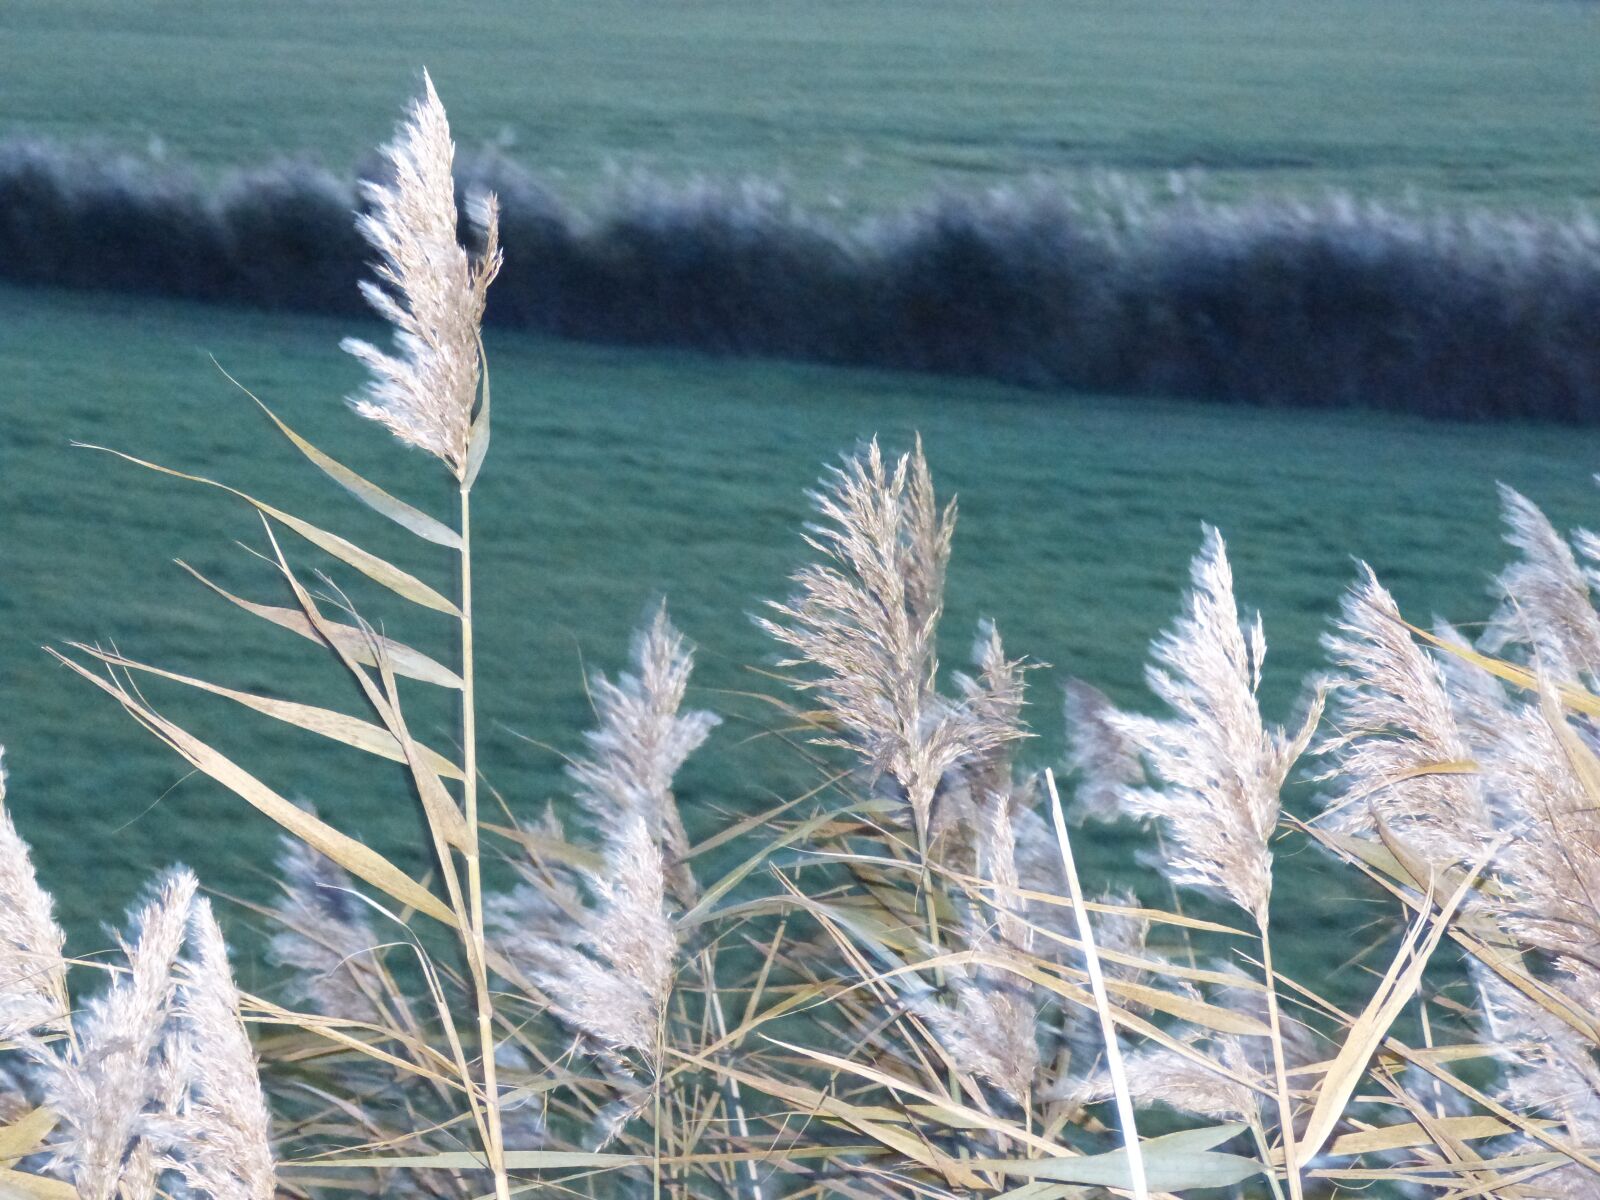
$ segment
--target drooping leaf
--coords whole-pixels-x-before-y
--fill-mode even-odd
[[[226,698],[280,721],[395,762],[407,763],[405,748],[395,736],[381,726],[329,709],[247,693],[136,661],[98,647],[75,642],[68,645],[112,666],[144,672]],[[461,778],[460,768],[433,750],[418,745],[417,752],[437,774],[454,779]]]
[[[220,372],[257,404],[283,435],[309,460],[332,479],[374,510],[424,539],[447,548],[459,550],[462,542],[457,532],[428,514],[401,500],[326,454],[290,427],[258,397],[217,364]]]
[[[47,1107],[39,1105],[0,1130],[0,1166],[9,1166],[24,1157],[35,1152],[54,1128],[58,1120],[56,1114]]]
[[[433,894],[376,851],[336,829],[276,793],[256,777],[195,736],[166,719],[125,688],[99,676],[58,652],[51,651],[55,658],[117,700],[138,722],[192,765],[226,787],[289,832],[360,879],[400,902],[452,927],[457,924],[455,914]]]
[[[377,666],[378,660],[373,648],[374,637],[397,674],[438,686],[459,690],[464,686],[457,674],[423,653],[392,639],[328,621],[331,637],[353,658],[367,666]],[[254,603],[233,594],[207,578],[181,559],[178,565],[211,590],[242,609],[320,644],[323,640],[304,613],[293,609]]]
[[[308,541],[406,599],[421,606],[459,618],[461,613],[454,603],[421,580],[344,538],[257,499],[244,492],[217,481],[168,468],[116,450],[75,442],[80,447],[108,453],[145,468],[177,478],[216,488],[244,500],[259,511],[286,526]]]

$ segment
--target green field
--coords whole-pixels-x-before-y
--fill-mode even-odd
[[[615,165],[682,174],[778,176],[808,197],[873,202],[925,192],[935,181],[982,187],[1025,173],[1099,167],[1162,175],[1173,168],[1202,167],[1224,187],[1339,187],[1391,194],[1410,188],[1489,201],[1567,202],[1600,197],[1594,62],[1600,58],[1600,20],[1583,0],[1332,0],[1316,3],[1010,0],[822,1],[801,5],[725,0],[643,5],[624,0],[487,1],[466,6],[394,0],[258,5],[231,0],[132,5],[116,0],[10,0],[0,45],[0,128],[74,138],[89,134],[137,151],[156,138],[175,154],[222,166],[310,150],[343,167],[387,135],[423,63],[433,71],[463,146],[508,138],[515,158],[581,191]]]
[[[874,202],[1090,164],[1152,174],[1203,164],[1230,189],[1333,186],[1495,203],[1561,204],[1600,196],[1592,69],[1600,44],[1592,6],[1536,1],[1154,4],[682,4],[309,5],[46,3],[8,4],[0,50],[0,133],[19,130],[140,148],[152,137],[210,167],[306,149],[343,164],[387,136],[423,62],[431,66],[465,145],[513,132],[515,156],[581,191],[619,165],[787,178],[802,195]],[[658,594],[701,649],[706,689],[768,686],[747,671],[775,657],[748,619],[802,558],[803,493],[827,459],[873,431],[900,448],[920,429],[940,484],[962,496],[945,656],[957,660],[979,615],[996,617],[1012,648],[1054,665],[1036,677],[1037,764],[1059,750],[1059,681],[1070,672],[1136,704],[1147,642],[1174,614],[1203,519],[1230,536],[1242,598],[1266,612],[1269,711],[1287,720],[1355,555],[1370,560],[1415,616],[1483,617],[1486,579],[1500,564],[1494,481],[1522,488],[1563,523],[1596,522],[1600,432],[1458,426],[1360,414],[1285,413],[1022,392],[990,384],[494,338],[496,443],[477,509],[487,773],[524,812],[560,791],[559,764],[585,725],[584,669],[619,665],[630,628]],[[211,353],[309,436],[395,489],[445,511],[443,480],[340,404],[359,377],[330,322],[128,298],[0,289],[0,685],[15,809],[74,930],[87,934],[155,868],[184,859],[218,890],[262,897],[272,830],[170,756],[38,648],[68,638],[115,640],[125,652],[236,686],[352,702],[309,645],[254,624],[193,586],[169,561],[180,556],[239,591],[270,595],[271,577],[233,542],[260,547],[261,531],[241,504],[67,446],[69,438],[100,442],[223,479],[394,552],[411,552],[279,443],[206,358]],[[191,696],[154,688],[158,705],[407,864],[417,829],[400,778]],[[732,721],[688,772],[684,801],[700,827],[801,783],[788,753],[740,744],[750,727]],[[436,647],[442,631],[354,592],[403,637]],[[420,709],[413,724],[437,743],[450,740],[446,714]],[[1319,904],[1295,895],[1302,947],[1310,950]],[[1104,838],[1087,850],[1109,872],[1126,847]]]
[[[775,656],[748,618],[801,558],[802,491],[834,452],[875,431],[901,447],[920,429],[941,486],[958,492],[963,510],[953,567],[946,660],[959,656],[979,615],[994,616],[1014,649],[1053,664],[1035,678],[1040,765],[1059,747],[1059,681],[1072,672],[1136,703],[1145,644],[1174,613],[1203,519],[1218,523],[1232,540],[1241,597],[1264,610],[1269,638],[1268,711],[1286,719],[1355,555],[1369,559],[1411,610],[1469,620],[1485,614],[1484,582],[1501,561],[1493,480],[1523,488],[1562,521],[1593,521],[1600,504],[1589,474],[1600,455],[1600,433],[1469,427],[1353,415],[1263,413],[1169,403],[1050,397],[977,384],[600,349],[503,337],[492,342],[497,417],[494,456],[477,493],[486,771],[523,812],[559,792],[559,752],[575,749],[586,718],[583,667],[618,665],[631,627],[658,594],[702,650],[699,682],[708,689],[764,686],[745,669]],[[150,867],[186,859],[215,887],[260,896],[270,828],[209,782],[194,779],[108,702],[46,660],[38,645],[67,638],[114,639],[125,652],[223,682],[354,704],[338,675],[308,644],[253,621],[195,587],[169,560],[180,556],[241,593],[276,598],[271,574],[232,542],[261,547],[260,527],[240,503],[67,446],[68,438],[98,441],[230,481],[290,511],[316,516],[390,553],[414,552],[282,445],[205,357],[212,353],[301,430],[385,484],[448,512],[440,471],[346,411],[338,398],[359,376],[334,346],[342,328],[324,321],[15,290],[0,292],[0,370],[8,384],[0,657],[16,809],[76,926],[89,927],[102,899],[126,899]],[[231,748],[285,790],[406,861],[416,831],[399,774],[319,745],[221,704],[157,686],[158,704]],[[790,754],[770,744],[737,748],[750,729],[734,721],[691,766],[684,798],[692,823],[713,824],[715,803],[748,808],[801,781]],[[444,631],[356,590],[365,611],[442,655]],[[448,744],[449,718],[422,708],[413,723],[432,742]],[[1105,867],[1121,846],[1099,839],[1090,851]]]

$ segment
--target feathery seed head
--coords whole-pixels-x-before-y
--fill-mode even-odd
[[[381,994],[371,954],[378,941],[365,906],[355,894],[355,883],[342,868],[297,838],[284,837],[276,866],[283,894],[273,905],[273,914],[280,928],[269,941],[269,953],[272,960],[295,971],[294,987],[299,998],[326,1016],[381,1025],[389,1024],[377,997]]]
[[[1390,593],[1379,584],[1371,569],[1362,563],[1362,578],[1344,598],[1339,624],[1322,641],[1341,674],[1335,686],[1337,731],[1316,748],[1319,753],[1331,755],[1346,786],[1337,800],[1339,827],[1363,833],[1373,830],[1374,814],[1437,867],[1475,857],[1493,835],[1493,821],[1476,774],[1424,772],[1429,765],[1446,766],[1470,761],[1473,753],[1457,725],[1444,668],[1413,640]]]
[[[1277,824],[1282,783],[1310,737],[1320,712],[1320,699],[1300,733],[1292,738],[1264,726],[1255,696],[1266,646],[1259,618],[1247,631],[1241,627],[1224,543],[1216,529],[1207,527],[1204,546],[1190,568],[1193,584],[1187,613],[1153,645],[1156,662],[1147,672],[1151,688],[1175,713],[1166,720],[1118,713],[1112,724],[1141,752],[1157,785],[1124,789],[1123,802],[1132,815],[1163,818],[1175,842],[1166,867],[1175,884],[1214,887],[1264,923],[1271,889],[1270,838]]]
[[[1509,1105],[1524,1113],[1547,1112],[1559,1119],[1566,1142],[1590,1150],[1600,1143],[1600,1073],[1591,1046],[1575,1030],[1537,1005],[1474,959],[1471,963],[1490,1042],[1501,1047],[1500,1056],[1507,1065],[1508,1075],[1502,1098]],[[1545,1200],[1584,1200],[1593,1194],[1593,1175],[1584,1167],[1575,1164],[1538,1176],[1535,1188],[1525,1192]]]
[[[1159,1046],[1146,1049],[1125,1058],[1125,1074],[1133,1103],[1140,1107],[1162,1104],[1175,1110],[1213,1121],[1253,1120],[1259,1106],[1255,1092],[1229,1075],[1173,1050]],[[1110,1074],[1102,1072],[1085,1080],[1069,1082],[1051,1092],[1048,1098],[1066,1100],[1078,1106],[1110,1100],[1116,1091]],[[1221,1034],[1212,1039],[1217,1064],[1238,1075],[1244,1066],[1244,1057],[1236,1038]]]
[[[80,1025],[76,1053],[47,1063],[43,1079],[47,1101],[62,1120],[53,1146],[83,1200],[115,1200],[123,1186],[125,1166],[153,1115],[151,1109],[167,1109],[177,1089],[162,1084],[172,1069],[161,1052],[171,1021],[177,959],[183,946],[196,886],[194,875],[182,870],[170,874],[134,921],[136,941],[122,944],[127,961],[127,973],[114,977],[106,993],[88,1003]]]
[[[3,753],[0,747],[0,1042],[9,1042],[43,1031],[58,1031],[65,1026],[70,1005],[67,992],[64,935],[54,918],[52,897],[38,884],[27,845],[17,832],[5,804],[6,782]]]
[[[1552,700],[1544,706],[1528,703],[1505,719],[1495,740],[1483,748],[1482,759],[1487,784],[1504,806],[1510,840],[1496,861],[1510,894],[1499,916],[1505,928],[1527,945],[1550,954],[1565,977],[1566,989],[1586,1005],[1600,989],[1600,799],[1587,783],[1587,773],[1573,757],[1594,755],[1585,745],[1568,742],[1559,722],[1567,720]]]
[[[1036,1034],[1038,1019],[1036,1007],[1026,988],[1007,976],[974,980],[960,972],[951,974],[950,984],[955,996],[955,1005],[926,1003],[916,1006],[960,1071],[987,1079],[1018,1104],[1024,1100],[1041,1063]]]
[[[698,891],[684,859],[689,847],[672,792],[674,774],[719,721],[710,712],[680,711],[692,666],[692,654],[662,608],[633,641],[633,670],[612,681],[598,675],[591,681],[599,725],[587,735],[588,754],[570,767],[580,800],[594,819],[603,843],[603,864],[597,869],[577,869],[594,901],[587,909],[562,876],[532,878],[515,903],[498,906],[494,914],[500,948],[523,974],[548,996],[560,1018],[610,1050],[633,1050],[658,1069],[658,1033],[677,967],[678,935],[668,907],[669,893],[681,904],[691,903]],[[568,914],[565,921],[551,919],[556,912]]]
[[[598,822],[605,824],[626,813],[639,813],[653,837],[671,858],[671,889],[681,904],[693,904],[694,883],[683,860],[690,848],[671,786],[677,771],[721,719],[704,710],[680,711],[693,665],[692,651],[671,623],[663,603],[648,626],[635,633],[632,651],[634,672],[621,674],[615,683],[598,674],[591,679],[591,694],[598,719],[597,727],[585,735],[589,753],[569,766],[569,773],[578,785],[577,798]]]
[[[240,1012],[240,998],[232,977],[224,940],[207,899],[196,899],[189,929],[195,953],[182,965],[178,1012],[184,1023],[184,1035],[175,1058],[189,1090],[189,1100],[176,1123],[181,1135],[177,1168],[190,1186],[217,1200],[271,1200],[276,1193],[275,1171],[270,1145],[271,1121],[259,1080],[256,1061]]]
[[[382,258],[375,268],[377,283],[362,281],[361,292],[376,311],[394,326],[396,352],[391,355],[364,341],[346,338],[342,347],[367,365],[373,376],[352,402],[358,413],[386,425],[401,440],[441,458],[461,480],[467,474],[472,420],[480,372],[480,329],[488,288],[500,266],[497,205],[491,195],[471,205],[471,214],[484,233],[485,251],[474,263],[458,240],[452,145],[446,114],[426,72],[424,95],[413,104],[409,120],[386,152],[394,172],[391,182],[362,185],[370,210],[358,219],[359,231]]]
[[[1538,661],[1542,672],[1559,677],[1600,674],[1600,621],[1590,597],[1589,582],[1567,543],[1535,504],[1504,484],[1500,488],[1507,540],[1522,556],[1503,571],[1495,582],[1502,601],[1480,640],[1487,653],[1501,653],[1509,644],[1528,645]]]
[[[1124,792],[1145,782],[1144,767],[1137,747],[1111,719],[1118,711],[1106,694],[1084,681],[1073,678],[1066,682],[1063,707],[1067,740],[1066,769],[1077,778],[1072,800],[1073,815],[1079,822],[1090,819],[1106,822],[1116,821],[1128,815],[1122,804]]]
[[[955,514],[953,501],[940,510],[920,443],[889,468],[875,439],[835,468],[811,498],[822,520],[808,527],[806,540],[825,560],[803,568],[792,577],[798,591],[788,602],[771,604],[778,619],[757,622],[774,638],[798,654],[783,666],[813,666],[820,674],[798,685],[814,691],[846,736],[817,740],[856,752],[874,775],[888,774],[903,788],[919,832],[926,832],[936,790],[945,772],[964,758],[982,756],[1020,733],[938,695],[936,637]]]

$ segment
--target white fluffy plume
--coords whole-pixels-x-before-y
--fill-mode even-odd
[[[362,282],[361,290],[371,305],[393,326],[397,353],[389,355],[363,340],[345,339],[343,348],[369,366],[373,377],[353,402],[358,412],[387,426],[397,437],[444,460],[459,479],[467,474],[472,420],[480,372],[479,332],[488,288],[500,265],[497,207],[491,195],[473,206],[485,240],[485,253],[474,263],[458,240],[452,145],[446,114],[426,73],[424,95],[414,103],[409,120],[386,152],[394,170],[392,183],[366,183],[362,191],[372,210],[358,219],[361,232],[382,258],[375,269],[379,282]]]
[[[1157,663],[1146,671],[1151,688],[1175,713],[1167,720],[1119,713],[1113,723],[1142,753],[1158,786],[1127,788],[1123,799],[1131,815],[1162,818],[1172,838],[1167,867],[1175,884],[1214,887],[1264,923],[1271,890],[1271,854],[1268,843],[1278,820],[1281,786],[1307,742],[1321,709],[1313,712],[1302,730],[1293,738],[1264,726],[1255,694],[1266,644],[1259,619],[1247,632],[1241,627],[1224,543],[1216,529],[1207,528],[1204,545],[1190,567],[1193,585],[1187,613],[1152,648]]]

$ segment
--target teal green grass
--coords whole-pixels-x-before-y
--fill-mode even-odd
[[[1600,196],[1594,65],[1600,58],[1600,22],[1581,0],[1334,0],[1318,3],[1005,0],[980,5],[961,0],[816,1],[694,0],[662,6],[623,0],[484,1],[467,6],[396,0],[271,4],[218,0],[132,5],[119,0],[9,0],[0,47],[0,130],[91,137],[140,151],[155,137],[175,153],[218,167],[308,150],[344,167],[386,136],[423,63],[432,69],[464,146],[509,136],[515,157],[579,193],[617,166],[788,179],[804,197],[873,204],[925,193],[935,182],[981,187],[1029,173],[1102,167],[1158,176],[1173,168],[1204,167],[1223,189],[1337,187],[1393,195],[1414,187],[1427,195],[1560,205]]]
[[[781,689],[756,673],[776,656],[749,618],[803,558],[804,491],[834,454],[873,432],[900,448],[920,429],[941,488],[959,494],[961,509],[944,642],[947,666],[960,663],[978,617],[995,617],[1012,650],[1052,664],[1034,676],[1035,765],[1053,763],[1060,747],[1059,683],[1079,674],[1128,703],[1147,703],[1140,676],[1148,642],[1176,613],[1202,521],[1216,522],[1230,539],[1241,598],[1263,610],[1271,649],[1264,692],[1268,714],[1287,721],[1321,660],[1315,643],[1360,557],[1369,560],[1415,618],[1481,619],[1487,579],[1505,558],[1496,523],[1495,479],[1525,490],[1562,524],[1596,521],[1600,433],[1534,428],[1491,429],[1350,414],[1278,413],[1155,402],[1040,396],[996,386],[494,338],[495,445],[475,501],[485,771],[522,817],[561,793],[560,754],[576,750],[588,719],[583,672],[621,664],[629,632],[656,596],[701,648],[696,700],[732,716],[687,773],[683,798],[693,827],[715,828],[721,808],[749,811],[808,782],[796,754],[773,739],[747,743],[762,709],[726,691]],[[99,442],[232,483],[403,560],[445,589],[447,564],[346,497],[288,448],[206,358],[211,353],[305,434],[394,490],[448,516],[448,491],[434,461],[402,448],[340,403],[359,372],[334,346],[344,328],[324,321],[78,295],[0,290],[0,365],[8,398],[0,479],[0,682],[15,812],[74,930],[89,933],[158,867],[187,860],[213,889],[259,899],[270,894],[271,826],[150,740],[108,700],[47,659],[39,645],[73,639],[114,641],[125,653],[230,685],[358,708],[353,692],[310,644],[249,618],[196,586],[170,562],[178,556],[245,595],[285,602],[269,570],[233,543],[264,549],[262,527],[240,502],[67,445],[70,438]],[[151,686],[152,700],[281,789],[420,872],[416,818],[398,770],[178,688]],[[363,613],[396,635],[448,657],[446,625],[369,590],[351,589]],[[1280,900],[1291,946],[1312,954],[1324,898],[1295,887]],[[412,727],[441,749],[452,739],[449,713],[418,685]],[[1082,851],[1100,873],[1125,874],[1126,843],[1091,832]],[[307,569],[333,565],[302,544],[284,543]]]

